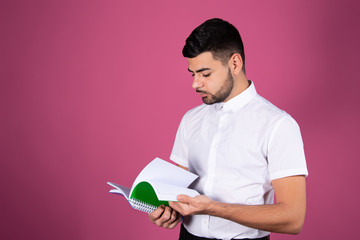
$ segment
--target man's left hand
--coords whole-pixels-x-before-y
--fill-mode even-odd
[[[186,195],[179,195],[177,198],[178,202],[169,202],[169,206],[175,210],[183,216],[193,215],[198,214],[210,214],[211,210],[211,203],[214,203],[211,199],[204,195],[199,195],[195,197],[191,197]]]

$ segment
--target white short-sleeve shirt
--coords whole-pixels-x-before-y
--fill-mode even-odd
[[[227,203],[234,203],[250,205],[273,204],[274,194],[271,181],[278,178],[296,175],[308,175],[300,130],[296,122],[290,115],[276,107],[257,93],[253,81],[248,88],[240,94],[225,103],[218,103],[210,105],[203,104],[187,112],[184,116],[179,127],[170,159],[179,164],[186,167],[192,172],[200,176],[191,187],[214,200]],[[195,215],[184,218],[185,228],[192,234],[203,237],[225,239],[240,238],[258,238],[268,235],[268,232],[250,228],[228,220],[208,215]]]

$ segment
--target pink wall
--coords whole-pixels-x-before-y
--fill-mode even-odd
[[[157,156],[168,160],[179,121],[187,109],[202,103],[191,87],[192,80],[181,52],[185,39],[193,28],[208,18],[220,17],[228,20],[238,27],[243,37],[246,49],[247,76],[255,82],[259,93],[290,113],[299,123],[302,129],[310,175],[307,180],[308,192],[308,209],[306,222],[302,233],[297,236],[273,235],[273,239],[337,239],[356,238],[359,214],[358,160],[360,114],[358,105],[360,100],[359,67],[359,3],[355,1],[207,1],[93,1],[1,1],[0,6],[1,41],[0,90],[1,113],[0,174],[1,193],[0,204],[0,239],[177,239],[178,231],[157,228],[148,221],[146,214],[132,210],[122,198],[108,194],[106,181],[110,180],[130,186],[140,169]]]

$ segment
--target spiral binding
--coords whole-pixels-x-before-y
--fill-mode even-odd
[[[129,199],[129,202],[131,206],[135,209],[145,212],[150,213],[156,209],[157,207],[153,205],[147,203],[143,201],[136,199]]]

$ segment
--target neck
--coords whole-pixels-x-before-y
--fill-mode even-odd
[[[242,73],[243,74],[237,75],[239,76],[234,76],[234,84],[233,89],[229,96],[224,102],[226,102],[234,97],[238,95],[248,88],[250,85],[250,83],[246,77],[246,75]]]

